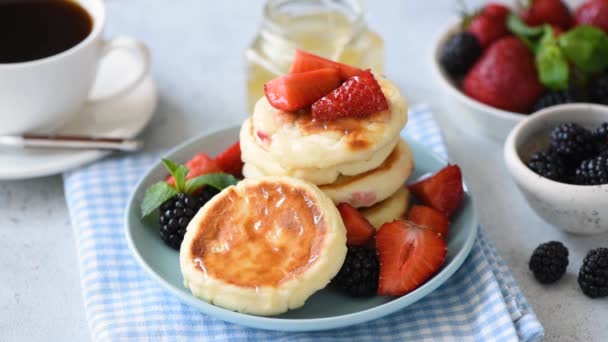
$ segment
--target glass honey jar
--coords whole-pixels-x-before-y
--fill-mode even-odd
[[[256,37],[245,52],[246,64],[247,92],[248,111],[252,114],[254,105],[264,93],[263,85],[270,80],[288,72],[296,47],[301,49],[334,60],[362,68],[370,68],[377,73],[382,73],[384,66],[384,41],[378,34],[370,30],[365,22],[361,1],[357,0],[268,0],[264,8],[262,24]]]

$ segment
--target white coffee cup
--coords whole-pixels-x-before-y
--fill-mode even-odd
[[[62,126],[76,115],[86,102],[108,101],[131,90],[144,79],[148,72],[150,61],[149,52],[144,44],[129,37],[120,37],[105,41],[102,37],[105,20],[105,8],[102,0],[74,0],[88,12],[93,21],[91,32],[84,40],[71,48],[55,55],[37,60],[18,63],[0,64],[0,135],[30,132],[49,132]],[[139,61],[140,69],[136,77],[125,86],[102,98],[91,98],[90,93],[95,81],[97,70],[101,60],[112,51],[117,49],[124,50],[133,55]]]

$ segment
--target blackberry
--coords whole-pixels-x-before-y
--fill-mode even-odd
[[[481,54],[482,50],[479,40],[472,34],[468,32],[461,32],[450,37],[444,45],[440,53],[439,61],[448,74],[455,77],[464,75],[476,61]]]
[[[533,171],[539,175],[552,180],[566,183],[570,182],[570,175],[569,170],[565,163],[562,160],[560,156],[552,152],[541,152],[534,153],[528,163],[528,167]]]
[[[599,104],[608,105],[608,72],[591,81],[589,85],[589,90],[591,101]]]
[[[221,191],[211,186],[206,186],[201,189],[197,195],[202,204],[201,206],[205,204],[217,194]]]
[[[332,285],[344,292],[354,297],[371,296],[376,294],[378,286],[379,274],[379,261],[375,250],[365,248],[356,246],[348,246],[347,254],[344,262],[339,272],[332,281]]]
[[[608,184],[608,153],[602,153],[602,154],[594,158],[589,159],[582,162],[575,172],[575,179],[577,184],[584,185],[591,185]]]
[[[604,297],[608,296],[608,248],[598,248],[588,252],[583,261],[583,264],[580,269],[578,279],[579,286],[584,294],[592,298]]]
[[[533,107],[533,112],[535,112],[551,106],[568,103],[578,102],[579,98],[574,90],[566,89],[567,90],[553,91],[546,91],[536,102]]]
[[[575,123],[570,122],[558,125],[552,130],[551,137],[551,149],[566,159],[566,161],[572,165],[578,165],[581,161],[589,158],[597,154],[598,150],[595,138],[590,131]]]
[[[560,279],[564,275],[569,262],[568,261],[568,250],[561,242],[555,241],[551,241],[540,245],[534,250],[529,262],[529,267],[538,281],[544,284],[552,283]]]
[[[594,133],[595,137],[597,141],[601,146],[601,147],[606,148],[608,147],[608,122],[604,122],[598,127]]]
[[[177,250],[179,250],[185,234],[186,228],[191,220],[201,207],[219,191],[209,186],[205,186],[198,195],[190,195],[183,193],[178,194],[161,205],[160,209],[161,213],[159,218],[160,228],[160,236],[167,245]]]

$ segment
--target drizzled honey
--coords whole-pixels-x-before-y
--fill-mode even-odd
[[[280,184],[263,182],[258,185],[247,187],[244,194],[232,189],[209,209],[210,214],[191,245],[191,254],[194,258],[194,262],[205,275],[221,279],[230,284],[247,287],[276,286],[304,272],[317,258],[323,243],[326,230],[320,209],[304,190]]]

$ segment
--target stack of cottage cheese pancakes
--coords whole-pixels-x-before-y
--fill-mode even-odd
[[[347,203],[360,210],[377,229],[384,223],[401,217],[407,210],[409,195],[404,183],[411,174],[414,166],[413,156],[408,144],[399,136],[407,121],[407,105],[396,86],[386,79],[376,76],[389,105],[389,110],[367,117],[325,122],[317,122],[307,113],[288,113],[275,108],[263,96],[256,105],[253,115],[244,122],[240,134],[242,158],[245,163],[243,171],[246,178],[260,178],[266,176],[289,176],[315,184],[336,204]]]
[[[245,180],[225,189],[213,198],[197,213],[188,226],[180,252],[180,262],[185,285],[195,296],[227,309],[259,315],[274,315],[302,306],[310,296],[327,285],[343,265],[347,252],[347,230],[336,205],[345,202],[356,208],[378,229],[385,223],[402,218],[408,208],[409,194],[404,184],[414,169],[413,155],[407,143],[399,137],[407,121],[407,107],[404,99],[394,84],[383,78],[375,76],[388,105],[386,110],[378,111],[364,117],[351,117],[323,121],[315,120],[309,110],[290,112],[274,108],[264,96],[256,104],[253,115],[244,121],[240,133],[240,144]]]

